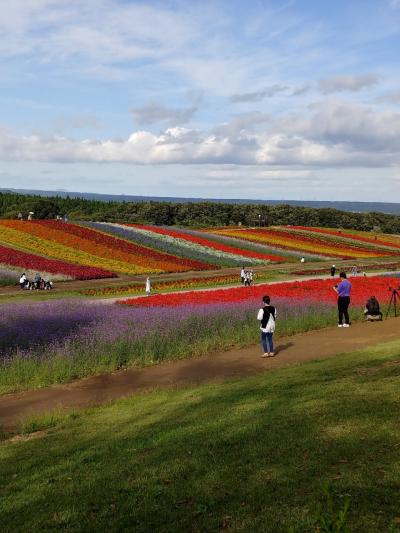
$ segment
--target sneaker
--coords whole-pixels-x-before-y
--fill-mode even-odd
[[[269,357],[274,357],[275,355],[274,351],[273,353],[272,351],[269,355]]]
[[[351,326],[348,324],[345,324],[342,326],[347,328]]]
[[[338,324],[338,327],[341,328],[344,326],[342,324]]]
[[[269,353],[265,353],[261,355],[262,358],[266,358],[270,356],[270,354]]]

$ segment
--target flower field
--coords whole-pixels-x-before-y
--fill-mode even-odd
[[[399,256],[398,250],[390,249],[385,245],[379,241],[362,239],[343,239],[342,234],[336,235],[334,230],[330,233],[324,232],[313,232],[314,228],[298,227],[286,226],[284,227],[262,228],[251,228],[247,229],[237,228],[222,228],[210,231],[212,234],[229,236],[240,240],[244,240],[293,251],[315,255],[320,257],[350,259],[363,259],[379,257]]]
[[[212,291],[195,291],[177,294],[164,294],[137,298],[121,301],[120,304],[138,307],[174,307],[213,304],[241,304],[248,301],[261,301],[264,294],[269,294],[272,299],[283,298],[294,303],[302,303],[306,308],[308,304],[321,303],[335,305],[337,296],[331,287],[338,282],[336,277],[334,281],[330,279],[275,283],[271,284],[262,284],[252,287],[242,287],[226,289],[219,289]],[[351,298],[353,305],[363,305],[371,295],[375,295],[379,301],[387,302],[389,293],[388,288],[391,283],[395,284],[398,280],[387,277],[375,276],[370,278],[359,277],[351,280],[353,286]]]
[[[33,254],[25,252],[12,248],[0,245],[0,263],[6,265],[13,267],[17,267],[22,270],[35,270],[42,273],[63,274],[68,277],[81,280],[98,279],[105,278],[116,277],[114,273],[99,268],[74,264],[53,259],[49,259]]]
[[[116,274],[131,274],[173,272],[180,272],[192,270],[206,270],[214,267],[208,264],[188,258],[182,258],[154,249],[135,244],[124,239],[74,224],[57,221],[46,221],[24,222],[4,220],[0,222],[0,241],[5,244],[0,259],[0,263],[12,266],[20,266],[24,268],[31,268],[53,273],[66,273],[67,267],[61,263],[70,265],[68,274],[77,279],[89,279],[84,272],[80,272],[78,267],[90,268],[95,269],[90,273],[89,277],[112,277]],[[49,269],[47,263],[56,260]],[[44,257],[39,261],[39,254]],[[96,269],[99,275],[95,275]]]
[[[126,225],[134,228],[138,231],[155,233],[168,240],[174,240],[180,242],[181,246],[196,247],[224,257],[231,257],[236,258],[243,262],[250,259],[255,263],[276,262],[280,262],[284,261],[283,257],[236,247],[228,245],[208,239],[204,236],[200,236],[187,232],[174,229],[154,226],[150,226],[135,224]]]
[[[166,290],[185,290],[199,287],[213,287],[217,285],[225,285],[236,284],[240,281],[237,275],[227,275],[223,276],[217,276],[201,278],[194,278],[165,281],[155,281],[152,285],[152,291],[154,292]],[[121,294],[129,292],[138,294],[146,292],[143,283],[135,283],[129,285],[96,288],[83,290],[79,293],[88,296],[108,296]]]
[[[204,231],[137,224],[126,224],[91,222],[77,224],[51,220],[26,221],[0,220],[0,264],[11,268],[15,267],[62,275],[77,279],[105,278],[120,275],[159,274],[173,272],[203,271],[229,267],[254,266],[297,261],[300,254],[308,260],[319,260],[323,258],[357,260],[400,256],[400,238],[384,235],[370,236],[364,232],[344,232],[327,228],[311,228],[303,226],[287,226],[268,228],[220,228]]]
[[[400,249],[400,237],[395,235],[381,234],[374,233],[372,237],[369,232],[351,232],[348,230],[336,230],[328,228],[322,228],[299,226],[286,226],[291,231],[296,230],[310,234],[318,233],[330,237],[332,236],[337,237],[343,240],[349,239],[357,242],[367,243],[375,247],[388,247],[394,249]]]

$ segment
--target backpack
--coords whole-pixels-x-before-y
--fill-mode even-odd
[[[275,329],[275,319],[273,315],[273,313],[269,313],[269,316],[267,324],[263,328],[261,323],[260,330],[264,333],[274,333]],[[264,309],[260,309],[257,319],[262,321],[264,314]]]

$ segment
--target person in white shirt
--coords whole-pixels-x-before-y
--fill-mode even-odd
[[[241,277],[242,286],[243,285],[245,284],[246,276],[246,272],[244,267],[242,267],[240,275]]]
[[[150,296],[151,290],[151,282],[149,276],[146,280],[146,281],[145,289],[147,296]]]
[[[25,274],[24,272],[20,278],[19,282],[21,290],[22,289],[24,289],[26,284],[27,279]]]
[[[273,344],[273,334],[275,330],[275,325],[277,313],[275,307],[270,304],[270,296],[263,296],[263,306],[258,313],[257,318],[260,322],[261,338],[262,345],[264,353],[260,356],[264,358],[267,357],[273,357],[275,356]]]

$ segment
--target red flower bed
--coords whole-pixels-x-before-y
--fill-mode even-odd
[[[297,282],[285,282],[273,284],[264,284],[253,287],[243,287],[228,289],[220,289],[212,291],[192,291],[184,293],[155,295],[150,297],[133,298],[119,303],[132,306],[147,307],[159,306],[166,307],[173,307],[185,305],[201,305],[217,303],[238,303],[251,299],[261,300],[265,294],[269,294],[272,299],[279,298],[287,298],[297,301],[303,301],[307,304],[313,302],[323,302],[335,304],[337,296],[332,287],[338,280],[313,280]],[[351,301],[353,305],[363,305],[370,296],[374,295],[383,303],[388,300],[389,293],[388,288],[391,284],[396,287],[400,281],[396,278],[389,278],[376,276],[367,278],[362,277],[351,280],[352,286]]]
[[[350,239],[356,240],[372,244],[375,246],[381,245],[400,249],[400,244],[383,240],[381,238],[373,239],[372,238],[349,233],[347,232],[345,233],[341,231],[337,230],[321,228],[310,227],[300,226],[285,226],[290,229],[313,232],[318,233],[340,237]]]
[[[126,241],[120,238],[114,237],[110,235],[78,225],[54,220],[38,220],[33,223],[70,234],[113,249],[117,249],[120,251],[154,259],[160,261],[187,266],[195,270],[202,270],[214,268],[212,266],[198,261],[188,259],[184,259],[162,252]]]
[[[166,229],[158,227],[135,224],[126,224],[124,225],[135,227],[163,235],[165,235],[201,245],[212,249],[221,251],[250,258],[259,259],[267,261],[282,262],[285,260],[283,257],[254,251],[245,249],[242,249],[221,243],[216,242],[205,238],[199,237],[174,230]]]
[[[48,259],[29,253],[17,250],[0,245],[0,262],[11,266],[34,270],[56,274],[62,274],[73,277],[75,279],[82,280],[117,277],[114,273],[98,268],[86,266],[75,265],[52,259]]]

